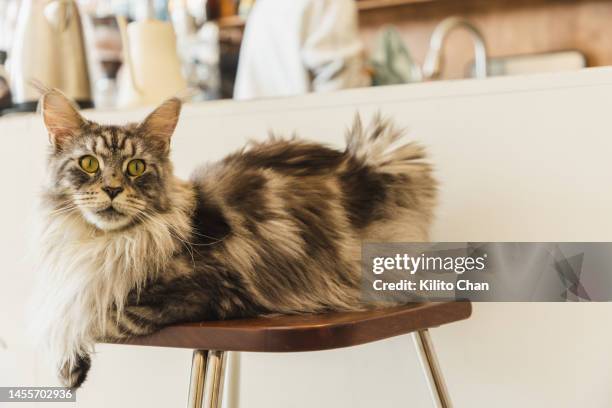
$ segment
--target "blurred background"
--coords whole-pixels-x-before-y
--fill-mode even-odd
[[[192,101],[232,98],[247,99],[299,94],[309,92],[436,80],[574,70],[586,66],[612,65],[611,24],[612,2],[592,0],[465,0],[461,2],[446,0],[43,0],[0,0],[0,113],[34,111],[37,94],[29,84],[33,80],[61,89],[85,108],[95,107],[105,109],[151,105],[177,94]]]
[[[107,0],[0,0],[0,134],[3,138],[0,178],[4,193],[0,205],[0,375],[0,386],[55,384],[55,375],[31,347],[25,329],[25,308],[34,283],[36,227],[36,203],[45,174],[46,133],[40,118],[33,114],[39,94],[30,84],[34,80],[61,90],[88,110],[86,117],[109,124],[141,120],[152,106],[175,94],[191,102],[184,108],[172,152],[178,176],[187,177],[198,163],[216,160],[272,129],[277,134],[293,134],[337,146],[357,110],[366,120],[380,110],[428,147],[441,184],[441,201],[432,239],[443,242],[522,241],[612,241],[612,191],[609,187],[611,135],[612,69],[581,70],[585,67],[612,65],[612,0]],[[612,329],[606,324],[612,312],[612,303],[566,304],[475,304],[473,318],[432,332],[456,407],[611,407]],[[242,354],[238,398],[244,406],[273,408],[430,406],[427,388],[409,337],[344,350],[298,354]],[[140,348],[100,345],[88,384],[79,393],[79,406],[92,408],[185,406],[191,350]],[[328,93],[247,103],[206,102],[227,99],[252,100],[315,92]],[[348,88],[363,88],[355,91],[328,92]],[[426,82],[416,86],[386,86]]]

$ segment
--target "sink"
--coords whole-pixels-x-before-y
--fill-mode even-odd
[[[487,59],[487,70],[488,76],[494,76],[515,75],[576,70],[587,67],[587,60],[584,54],[576,50],[567,50],[554,52],[534,54],[527,54],[511,56],[497,57]],[[469,66],[467,71],[469,77],[473,77],[475,72],[474,61]]]

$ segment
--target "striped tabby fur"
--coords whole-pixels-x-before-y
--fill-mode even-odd
[[[57,91],[50,91],[42,98],[42,111],[52,144],[49,159],[49,180],[43,197],[42,272],[34,325],[65,386],[80,387],[90,366],[90,354],[96,341],[148,334],[172,323],[212,319],[224,319],[274,313],[303,313],[365,309],[360,296],[360,249],[362,241],[426,241],[437,190],[422,148],[412,143],[393,147],[402,134],[378,118],[365,130],[358,119],[348,134],[346,150],[340,151],[298,139],[276,139],[252,144],[216,163],[199,168],[188,182],[176,179],[168,156],[170,139],[179,117],[180,102],[174,98],[164,103],[141,124],[122,126],[99,125],[82,118],[69,101]],[[93,175],[78,166],[84,154],[96,157],[101,166]],[[145,161],[146,171],[135,178],[126,172],[127,162],[135,158]],[[102,189],[110,187],[121,190],[114,198]]]

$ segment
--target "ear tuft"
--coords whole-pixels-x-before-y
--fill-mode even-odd
[[[157,140],[165,150],[169,150],[170,140],[178,123],[182,105],[180,99],[176,98],[171,98],[164,102],[158,107],[139,125],[139,129],[145,133],[146,137]]]
[[[80,129],[85,122],[79,113],[75,105],[65,96],[59,91],[54,89],[46,92],[41,98],[39,104],[43,117],[45,125],[49,134],[50,142],[57,148],[61,148],[65,143],[78,134]]]

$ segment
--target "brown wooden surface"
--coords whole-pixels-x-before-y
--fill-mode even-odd
[[[131,339],[124,344],[211,350],[262,352],[291,352],[325,350],[363,344],[465,319],[471,315],[471,304],[467,302],[443,302],[439,303],[424,303],[364,312],[334,313],[314,315],[281,316],[239,320],[219,321],[185,324],[168,327],[150,336]]]

